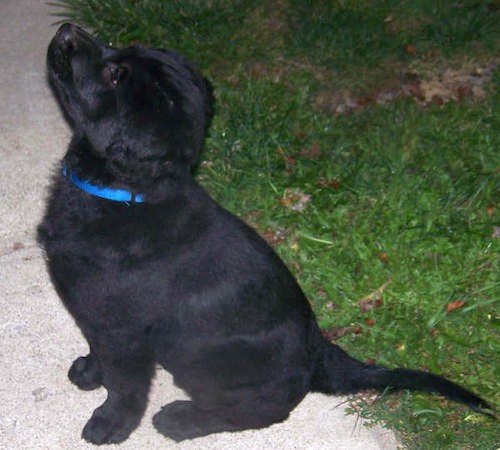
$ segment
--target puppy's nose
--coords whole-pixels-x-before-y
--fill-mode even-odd
[[[55,40],[59,45],[63,49],[70,52],[76,49],[77,45],[77,27],[69,23],[64,23],[66,24],[61,25],[57,32],[56,31]]]

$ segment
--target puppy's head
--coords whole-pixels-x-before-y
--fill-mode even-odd
[[[58,101],[76,136],[87,140],[91,151],[111,168],[117,171],[133,171],[136,176],[161,177],[163,168],[174,165],[189,168],[196,164],[206,131],[213,113],[213,98],[210,83],[194,70],[186,60],[173,52],[139,47],[115,49],[105,45],[75,25],[65,24],[60,27],[49,46],[47,60],[49,82]]]

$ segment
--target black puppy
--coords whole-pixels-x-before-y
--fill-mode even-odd
[[[88,356],[77,358],[68,373],[71,381],[84,390],[105,386],[109,394],[105,402],[97,408],[83,430],[83,438],[95,444],[123,442],[138,425],[144,412],[155,362],[172,373],[176,384],[188,393],[192,401],[176,401],[165,406],[153,419],[158,431],[177,441],[217,432],[263,427],[284,420],[308,392],[351,393],[367,388],[416,389],[434,391],[478,409],[489,408],[486,402],[451,382],[425,372],[402,369],[391,370],[359,362],[323,338],[307,300],[291,274],[269,246],[249,227],[215,203],[190,174],[197,160],[212,113],[213,99],[209,83],[184,59],[172,52],[135,47],[117,50],[105,46],[78,27],[67,24],[60,28],[48,48],[48,73],[51,86],[73,130],[73,138],[54,180],[45,218],[39,228],[39,241],[46,251],[48,266],[55,288],[91,346]]]

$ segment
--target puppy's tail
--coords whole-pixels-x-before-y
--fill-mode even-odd
[[[395,390],[401,390],[405,389],[438,393],[450,399],[467,405],[475,411],[495,417],[495,412],[490,405],[479,397],[456,384],[442,377],[423,371],[400,368],[390,369],[379,366],[363,363],[351,357],[339,347],[324,341],[323,357],[319,361],[312,380],[311,390],[326,393],[337,393],[342,394],[353,393],[366,389],[373,389],[382,390],[387,388]]]

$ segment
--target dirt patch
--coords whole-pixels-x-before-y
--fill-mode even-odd
[[[500,65],[500,57],[483,67],[471,68],[463,68],[462,70],[450,69],[445,70],[442,74],[438,74],[425,78],[419,80],[417,91],[418,95],[414,95],[416,102],[424,106],[432,103],[443,104],[452,101],[458,102],[463,101],[466,97],[483,98],[486,94],[486,87],[490,82],[492,78],[494,70]]]
[[[481,66],[474,66],[470,63],[458,68],[448,68],[439,70],[433,69],[406,69],[400,74],[398,87],[389,80],[384,85],[368,94],[360,96],[347,89],[322,91],[316,97],[314,102],[317,107],[335,114],[342,114],[354,110],[362,109],[375,104],[385,104],[403,98],[413,98],[418,105],[424,107],[434,104],[441,105],[451,102],[461,102],[468,98],[480,99],[486,96],[488,86],[492,79],[494,70],[500,66],[500,58],[496,58]]]

